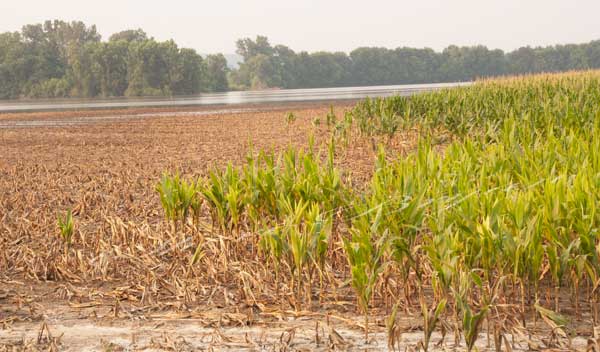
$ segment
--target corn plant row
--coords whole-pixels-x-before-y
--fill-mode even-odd
[[[416,124],[428,127],[444,127],[458,137],[495,128],[506,118],[514,117],[534,129],[543,130],[552,128],[558,131],[569,127],[584,128],[589,127],[598,115],[600,110],[598,103],[600,96],[600,73],[595,71],[553,74],[485,80],[472,86],[410,96],[396,96],[388,98],[367,99],[357,104],[351,112],[354,124],[362,135],[392,135],[399,130]]]

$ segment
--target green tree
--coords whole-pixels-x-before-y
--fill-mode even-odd
[[[228,78],[229,69],[227,65],[227,61],[224,55],[220,54],[213,55],[208,55],[204,61],[205,65],[205,76],[203,88],[204,91],[215,91],[220,92],[229,90]]]
[[[109,39],[110,42],[124,41],[128,43],[133,42],[141,42],[145,41],[149,39],[145,31],[141,29],[129,29],[131,30],[126,30],[116,33],[112,34]]]
[[[237,48],[236,52],[243,57],[244,61],[247,61],[252,58],[261,54],[269,57],[274,54],[274,49],[270,44],[267,37],[261,36],[257,36],[255,41],[249,38],[240,39],[236,43]]]
[[[128,87],[128,82],[127,78],[128,74],[128,59],[129,44],[124,41],[113,41],[105,43],[100,43],[94,46],[92,55],[93,71],[98,83],[99,95],[105,97],[115,97],[124,96],[125,92]]]

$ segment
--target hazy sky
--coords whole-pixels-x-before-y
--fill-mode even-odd
[[[160,40],[173,38],[180,45],[197,49],[201,53],[223,52],[234,53],[236,39],[260,34],[268,36],[272,44],[286,44],[296,51],[307,50],[348,51],[360,46],[383,46],[393,48],[400,46],[427,47],[440,50],[450,44],[466,45],[483,44],[489,47],[510,50],[527,45],[535,46],[562,43],[577,43],[600,39],[600,0],[362,0],[216,0],[210,1],[192,0],[0,0],[0,31],[14,31],[29,23],[37,23],[47,19],[82,20],[89,24],[96,24],[104,39],[118,30],[141,27],[150,35]]]

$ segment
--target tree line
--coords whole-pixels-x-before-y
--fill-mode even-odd
[[[347,54],[343,52],[296,52],[284,45],[271,45],[266,37],[259,36],[254,40],[248,38],[237,41],[237,52],[244,60],[239,69],[230,73],[230,85],[239,89],[279,87],[284,88],[302,88],[379,85],[428,83],[468,81],[478,78],[494,76],[600,68],[600,40],[584,44],[574,44],[532,48],[524,47],[508,53],[498,49],[491,50],[484,46],[460,47],[451,45],[440,53],[428,48],[422,49],[404,47],[393,49],[374,47],[361,47]]]
[[[148,37],[143,30],[128,30],[114,34],[106,41],[102,41],[95,26],[88,27],[82,22],[67,22],[56,20],[38,24],[24,26],[20,32],[0,33],[0,99],[21,98],[94,97],[146,96],[169,96],[228,90],[226,58],[221,54],[202,57],[193,49],[179,48],[173,40],[160,42]]]
[[[237,40],[237,52],[244,60],[237,69],[229,69],[225,56],[221,54],[202,56],[192,49],[178,47],[173,40],[161,42],[150,37],[142,30],[128,30],[113,34],[107,41],[103,41],[96,28],[77,21],[69,22],[56,20],[38,24],[24,26],[20,32],[0,33],[0,99],[23,98],[155,96],[187,95],[217,91],[275,88],[304,88],[452,82],[492,76],[600,68],[600,40],[587,43],[530,48],[524,47],[506,53],[501,50],[491,50],[484,46],[461,47],[451,46],[438,53],[431,49],[362,47],[349,52],[296,52],[284,45],[271,45],[265,36]]]

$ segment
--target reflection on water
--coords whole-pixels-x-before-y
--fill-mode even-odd
[[[175,118],[183,116],[207,116],[221,114],[243,113],[247,112],[266,111],[274,108],[265,107],[258,109],[252,109],[248,108],[240,109],[226,108],[197,111],[151,112],[153,113],[139,113],[122,115],[80,116],[76,117],[56,118],[26,119],[22,120],[17,118],[14,119],[0,120],[0,130],[5,129],[25,128],[46,127],[55,127],[74,126],[87,125],[105,122],[129,122],[135,120],[158,118]]]
[[[87,100],[74,99],[58,100],[12,101],[0,101],[0,112],[79,109],[102,108],[156,107],[210,105],[228,105],[258,103],[294,102],[311,101],[358,99],[369,97],[382,97],[394,95],[408,95],[421,92],[466,85],[471,83],[444,83],[442,84],[432,84],[356,87],[303,89],[252,91],[201,94],[203,95],[169,98],[147,98],[131,99],[119,98],[104,100],[99,99]]]

